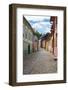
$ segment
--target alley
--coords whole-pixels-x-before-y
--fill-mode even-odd
[[[50,53],[49,52],[44,50],[45,49],[40,48],[40,50],[31,54],[30,54],[27,56],[23,58],[23,74],[41,74],[45,73],[43,74],[48,73],[56,73],[57,71],[57,61],[54,60],[54,56]]]

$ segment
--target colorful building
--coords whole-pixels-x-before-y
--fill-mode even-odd
[[[47,50],[48,51],[52,50],[50,48],[51,44],[50,46],[50,41],[52,36],[51,33],[47,33],[47,34],[42,35],[41,40],[41,47]]]
[[[35,34],[33,37],[33,52],[38,51],[39,44],[37,43],[39,42],[37,36]]]
[[[52,39],[52,51],[55,57],[57,57],[57,17],[56,16],[52,16],[50,20],[52,22],[53,22],[51,29]]]
[[[42,35],[41,40],[41,47],[52,53],[56,58],[57,56],[57,17],[55,16],[56,17],[52,16],[50,19],[50,21],[52,24],[50,33],[49,33]]]

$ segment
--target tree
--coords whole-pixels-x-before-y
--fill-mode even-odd
[[[41,34],[37,31],[33,34],[36,35],[38,38],[39,40],[42,35],[43,34]]]

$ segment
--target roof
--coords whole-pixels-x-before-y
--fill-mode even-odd
[[[43,34],[40,38],[42,40],[49,40],[52,35],[50,34],[52,33],[45,33],[47,34]]]
[[[25,17],[23,15],[23,23],[29,27],[27,28],[31,28],[30,29],[34,34],[34,31],[32,27]]]

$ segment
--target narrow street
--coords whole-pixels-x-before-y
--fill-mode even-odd
[[[56,73],[57,71],[57,61],[54,60],[54,56],[50,53],[48,51],[44,51],[46,50],[40,48],[40,50],[31,54],[27,55],[29,56],[24,57],[23,62],[23,74],[42,74],[45,73],[43,74],[48,73]]]

